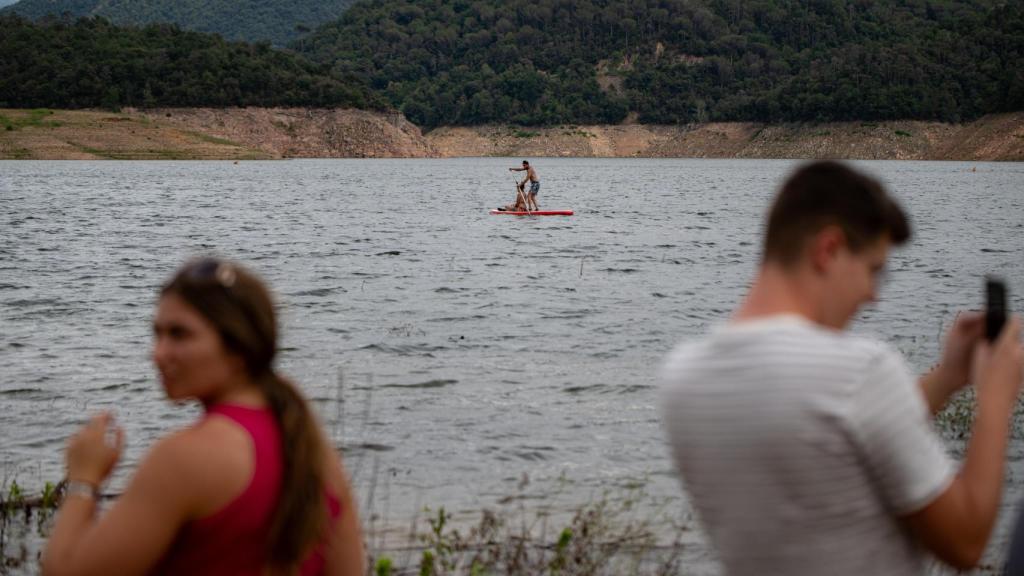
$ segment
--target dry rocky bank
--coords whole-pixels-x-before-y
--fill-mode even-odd
[[[475,156],[570,157],[825,158],[923,160],[1024,161],[1024,112],[990,115],[964,125],[914,121],[809,124],[711,123],[682,126],[660,126],[635,124],[530,128],[502,126],[442,127],[425,134],[401,115],[342,109],[187,108],[177,109],[124,110],[120,112],[0,110],[0,159],[240,159],[366,157],[410,158]]]

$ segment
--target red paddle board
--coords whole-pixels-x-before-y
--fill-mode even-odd
[[[547,210],[525,211],[514,211],[493,210],[489,211],[491,215],[504,215],[527,216],[571,216],[575,213],[571,210]]]

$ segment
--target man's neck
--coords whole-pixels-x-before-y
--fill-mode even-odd
[[[820,298],[820,290],[816,288],[817,283],[810,272],[799,269],[788,269],[776,264],[770,263],[762,265],[749,292],[734,314],[732,320],[736,322],[786,314],[795,314],[815,323],[823,323]]]

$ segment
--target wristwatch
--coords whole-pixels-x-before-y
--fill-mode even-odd
[[[65,498],[75,496],[86,498],[94,501],[98,500],[100,495],[98,487],[90,482],[79,480],[69,480],[65,486],[64,492]]]

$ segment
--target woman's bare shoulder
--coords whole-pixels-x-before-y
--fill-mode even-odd
[[[242,428],[227,419],[218,417],[210,417],[195,425],[173,431],[154,443],[141,466],[173,471],[179,477],[192,474],[201,476],[222,473],[241,464],[244,469],[251,466],[252,440]]]
[[[187,501],[191,517],[202,517],[220,508],[243,491],[251,477],[255,459],[253,454],[252,441],[246,432],[234,423],[222,418],[211,417],[196,425],[172,432],[159,440],[151,449],[138,470],[137,479],[162,484],[168,489],[175,491]],[[166,484],[169,478],[173,479],[173,486]]]

